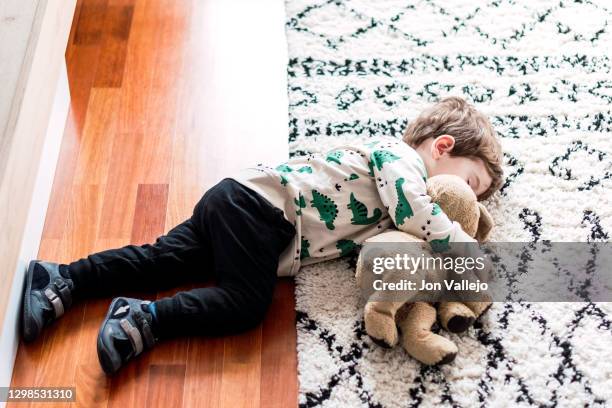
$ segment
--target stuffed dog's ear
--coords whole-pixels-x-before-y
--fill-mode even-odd
[[[475,238],[478,242],[482,242],[486,241],[494,225],[493,220],[490,214],[483,204],[478,201],[479,212],[480,210],[480,215],[478,225],[478,227]]]

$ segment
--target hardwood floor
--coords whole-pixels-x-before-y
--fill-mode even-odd
[[[207,75],[211,72],[205,20],[206,13],[211,10],[210,1],[162,0],[85,0],[78,3],[66,55],[72,100],[39,255],[43,259],[66,263],[92,252],[133,243],[149,242],[187,217],[200,195],[226,172],[244,164],[239,152],[253,154],[248,134],[227,135],[214,133],[206,116],[214,102],[207,90],[215,85]],[[88,407],[242,407],[288,407],[297,405],[297,362],[293,281],[281,280],[275,293],[273,305],[267,318],[261,326],[245,334],[224,338],[191,338],[168,341],[139,358],[114,377],[106,378],[98,364],[95,344],[98,328],[111,299],[97,299],[78,304],[34,343],[20,345],[13,375],[12,386],[76,386],[77,405]],[[263,141],[266,152],[275,157],[283,156],[287,135],[280,133],[280,142]],[[174,290],[155,294],[136,294],[150,299],[171,295]],[[43,407],[75,405],[43,403]],[[222,117],[216,120],[233,120],[237,118]]]

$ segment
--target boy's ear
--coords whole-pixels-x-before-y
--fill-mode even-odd
[[[490,214],[487,210],[482,203],[478,202],[478,205],[480,213],[479,221],[475,239],[479,242],[486,241],[494,225],[493,220]]]
[[[450,135],[440,135],[433,140],[432,147],[432,151],[434,159],[437,159],[445,153],[450,153],[454,147],[455,143],[454,137]]]

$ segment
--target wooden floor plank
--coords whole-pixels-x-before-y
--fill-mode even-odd
[[[218,338],[196,338],[190,339],[187,361],[185,385],[183,407],[205,407],[214,408],[221,407],[221,388],[224,358],[224,338],[216,337]]]
[[[286,279],[281,279],[276,287],[273,301],[262,327],[261,376],[260,407],[274,407],[283,408],[297,405],[297,397],[298,385],[297,376],[286,374],[297,372],[297,356],[295,352],[297,343],[297,335],[295,323],[296,316],[295,309],[294,284],[292,280]],[[279,333],[284,333],[280,337]]]
[[[183,395],[186,365],[168,364],[162,365],[151,365],[149,369],[148,384],[148,390],[146,396],[146,406],[153,408],[158,407],[162,408],[173,407],[181,407],[183,403]]]
[[[138,161],[142,158],[143,134],[119,133],[114,136],[112,153],[109,160],[108,181],[106,185],[102,215],[103,221],[100,226],[100,238],[115,238],[130,237],[134,218],[138,185],[132,179],[137,173]]]
[[[102,37],[102,30],[105,17],[108,0],[90,0],[86,1],[79,1],[77,5],[80,11],[76,16],[76,20],[73,21],[73,26],[76,26],[75,33],[72,44],[69,44],[69,48],[75,45],[84,45],[99,44]]]
[[[110,389],[110,378],[104,375],[98,363],[80,363],[77,365],[75,385],[78,391],[76,394],[76,406],[86,408],[107,407]]]
[[[122,86],[127,48],[127,45],[134,8],[132,4],[124,5],[109,5],[106,10],[103,28],[104,36],[101,45],[101,49],[96,74],[94,81],[94,87],[103,88],[118,88]]]
[[[226,337],[224,341],[224,352],[220,394],[222,407],[259,407],[261,383],[261,326],[245,333]]]
[[[155,43],[155,26],[151,24],[152,12],[157,10],[151,2],[143,1],[137,1],[134,6],[130,35],[127,43],[124,73],[124,79],[121,89],[121,103],[119,115],[119,132],[144,132],[144,124],[146,123],[148,98],[153,77],[153,72],[150,68],[154,60],[156,50]]]
[[[89,99],[99,60],[100,47],[97,43],[92,45],[84,45],[71,47],[72,51],[67,58],[67,68],[69,78],[74,78],[69,81],[71,99],[70,116],[75,123],[75,129],[78,135],[81,134],[85,121]]]
[[[152,243],[156,238],[164,233],[166,212],[168,195],[168,184],[139,184],[137,188],[137,194],[135,210],[131,234],[131,243],[136,245],[148,243]]]
[[[87,113],[80,140],[80,148],[76,167],[74,173],[73,184],[89,184],[106,185],[110,167],[114,141],[117,134],[117,127],[119,100],[119,89],[106,89],[92,88],[88,102]]]
[[[108,408],[149,408],[146,404],[147,400],[148,385],[149,353],[145,353],[137,358],[130,364],[125,367],[116,375],[111,378],[110,394],[108,404]]]

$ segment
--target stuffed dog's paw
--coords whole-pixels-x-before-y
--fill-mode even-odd
[[[432,326],[436,323],[436,310],[432,305],[422,302],[418,302],[402,309],[398,315],[398,325],[402,333],[401,344],[408,354],[422,363],[428,365],[438,365],[451,363],[455,358],[458,352],[458,349],[455,343],[448,339],[431,331]]]
[[[463,333],[473,324],[477,317],[473,311],[468,306],[463,303],[457,302],[441,302],[438,307],[438,314],[440,322],[443,328],[452,333]]]
[[[394,347],[398,342],[399,337],[394,314],[387,311],[385,307],[379,302],[368,302],[365,307],[364,314],[365,329],[367,333],[371,338],[373,342],[383,347],[388,348]]]

